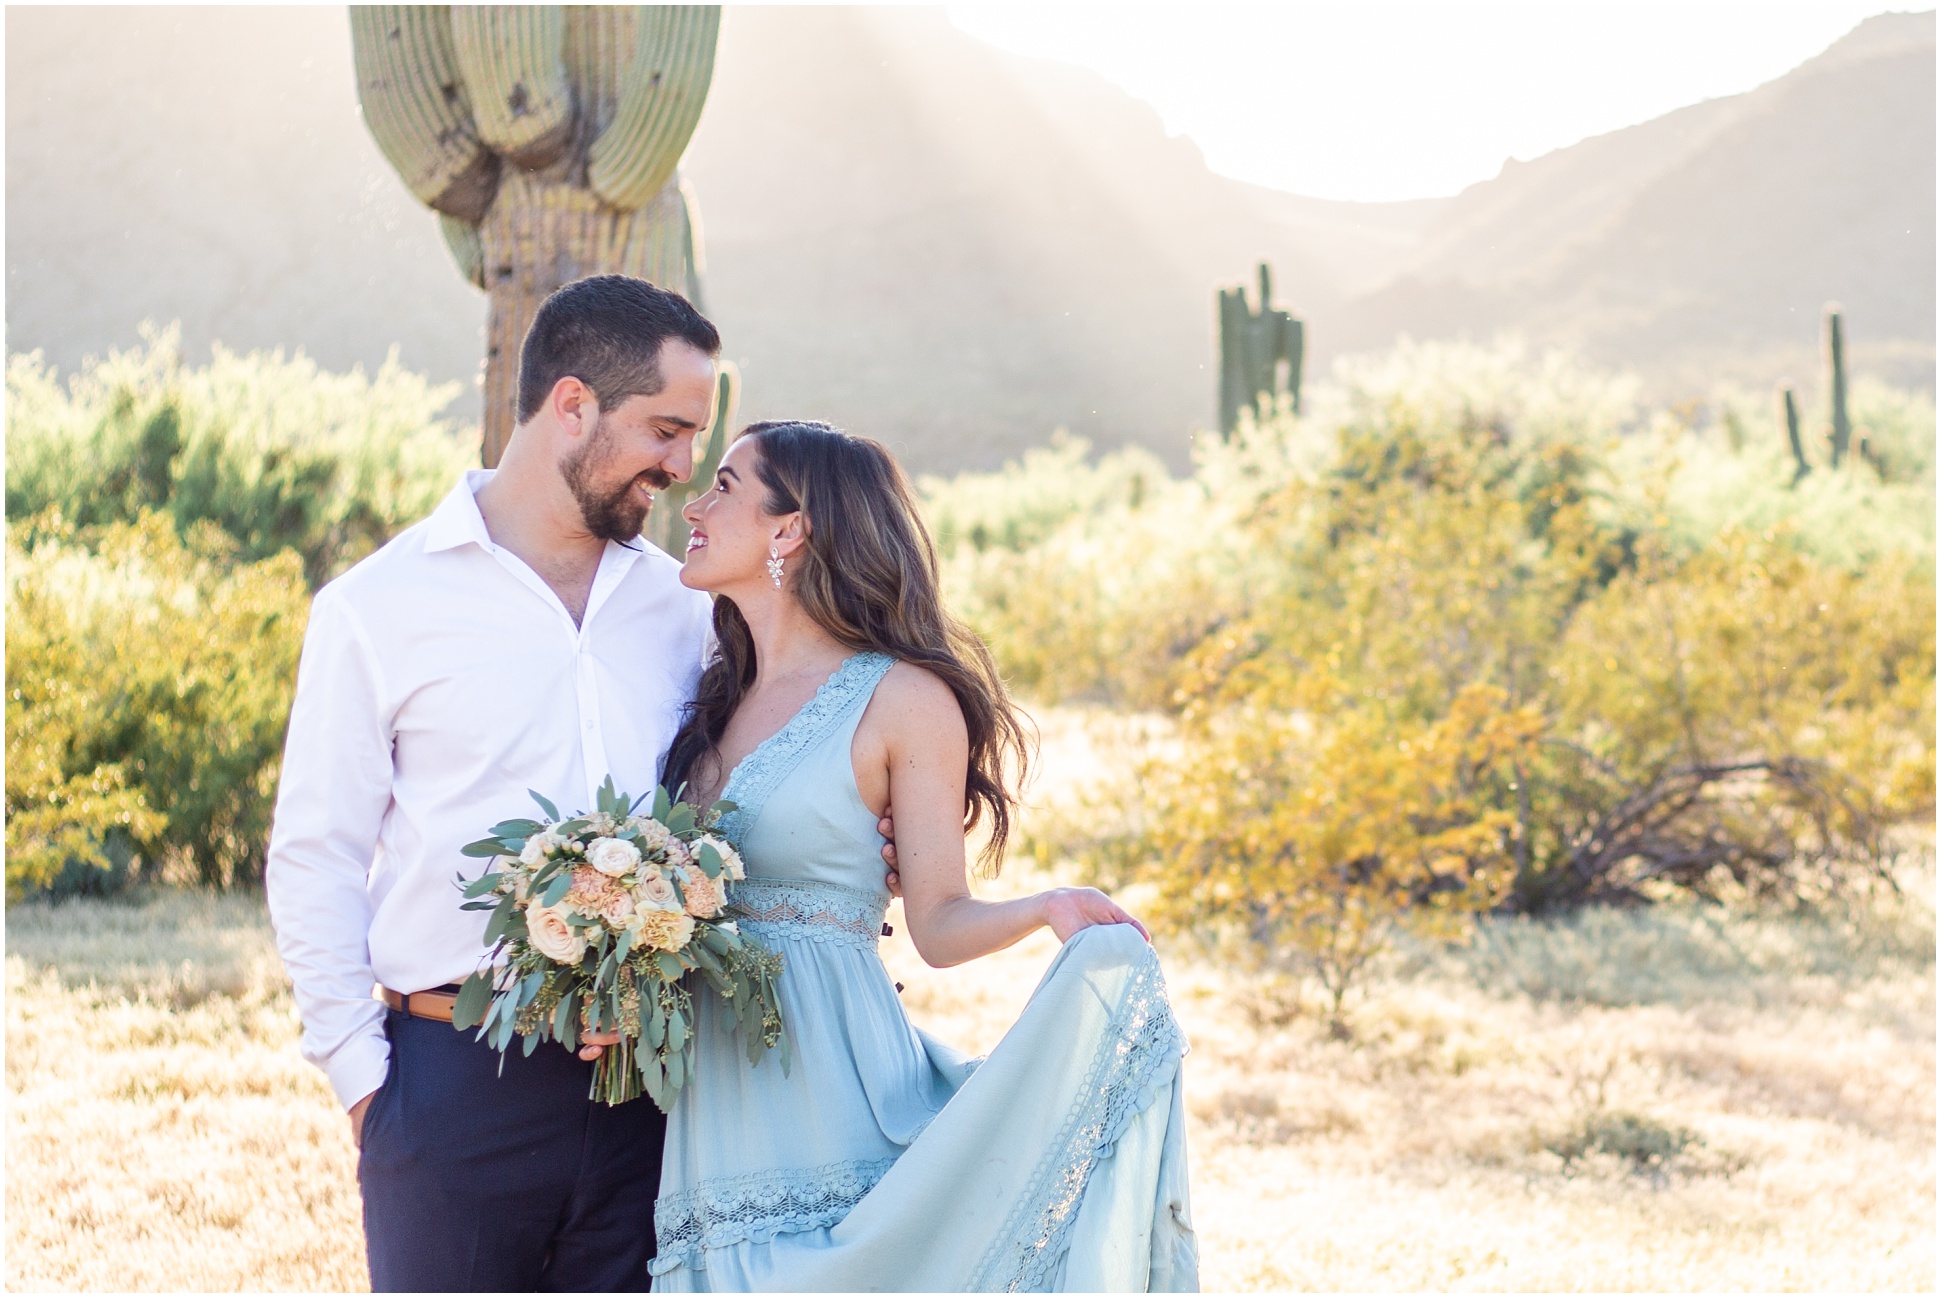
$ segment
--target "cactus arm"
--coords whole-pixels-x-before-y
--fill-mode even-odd
[[[1288,382],[1292,411],[1298,415],[1301,409],[1305,340],[1305,323],[1288,312],[1283,312],[1283,354],[1289,365]]]
[[[1218,298],[1220,354],[1219,395],[1219,429],[1223,437],[1230,438],[1238,427],[1240,408],[1246,401],[1243,392],[1245,386],[1244,359],[1246,307],[1243,289],[1221,289]]]
[[[1799,414],[1794,391],[1791,387],[1782,385],[1779,390],[1781,417],[1796,466],[1793,481],[1795,485],[1811,471],[1807,460],[1801,435]]]
[[[718,6],[643,6],[637,30],[634,58],[614,118],[588,148],[588,184],[603,201],[624,211],[646,206],[670,180],[701,113],[711,81],[720,14]]]
[[[447,6],[395,6],[350,6],[350,18],[359,100],[365,122],[381,152],[419,200],[445,214],[476,222],[490,205],[497,186],[498,159],[477,137],[466,92],[451,46]]]
[[[487,287],[484,275],[484,253],[479,227],[475,224],[440,213],[439,218],[440,232],[463,278],[482,289]]]
[[[1843,319],[1843,314],[1837,304],[1828,304],[1826,311],[1826,330],[1832,431],[1831,465],[1837,469],[1846,457],[1851,445],[1851,425],[1848,408]]]
[[[451,6],[449,23],[456,64],[468,88],[478,136],[504,156],[524,167],[538,169],[555,160],[573,140],[574,97],[562,57],[566,20],[564,8],[551,5]]]

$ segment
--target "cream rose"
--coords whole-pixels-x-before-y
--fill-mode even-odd
[[[549,959],[568,965],[577,964],[585,953],[587,944],[583,934],[569,924],[566,914],[558,907],[542,907],[531,907],[526,914],[528,939],[533,948]]]
[[[695,854],[698,859],[700,847],[704,845],[712,847],[719,856],[723,864],[724,873],[728,879],[738,881],[745,878],[745,867],[737,851],[726,841],[714,835],[704,835],[694,843]]]
[[[644,944],[655,949],[671,952],[680,950],[692,938],[695,920],[684,912],[655,909],[637,912],[640,940]]]
[[[591,866],[608,877],[618,877],[625,874],[641,862],[641,851],[632,843],[623,839],[600,838],[593,841],[586,849],[586,858]]]
[[[683,869],[681,880],[686,902],[685,910],[688,914],[699,919],[709,919],[719,913],[725,902],[724,890],[720,881],[708,878],[704,871],[697,865]]]
[[[671,882],[663,876],[657,874],[643,880],[635,890],[636,901],[643,909],[680,910],[679,900]]]
[[[530,867],[539,865],[546,857],[549,852],[561,845],[564,841],[559,835],[546,831],[541,831],[528,837],[518,857],[521,864]]]

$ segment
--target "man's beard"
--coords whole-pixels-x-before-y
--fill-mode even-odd
[[[642,480],[658,491],[665,490],[673,484],[673,477],[660,469],[649,469],[610,488],[603,488],[595,482],[595,472],[609,461],[609,435],[597,425],[580,452],[561,461],[562,476],[575,498],[588,532],[601,539],[624,543],[639,538],[651,507],[651,501],[642,504],[634,494],[635,483]]]

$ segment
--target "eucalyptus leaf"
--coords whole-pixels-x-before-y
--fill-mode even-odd
[[[454,1005],[453,1026],[461,1030],[478,1025],[481,1021],[490,1000],[492,992],[492,979],[490,973],[476,971],[463,982]]]
[[[544,827],[541,823],[527,818],[516,818],[502,821],[492,827],[489,832],[491,836],[499,838],[517,838],[522,840],[542,831]]]
[[[489,871],[466,884],[462,890],[462,896],[468,899],[478,898],[494,890],[503,880],[505,876],[502,872]]]
[[[540,904],[546,907],[555,906],[571,890],[572,880],[570,873],[561,870],[548,884],[541,895]]]
[[[689,1038],[689,1030],[685,1015],[677,1008],[670,1013],[667,1042],[669,1051],[681,1051]]]
[[[559,813],[554,803],[536,791],[529,789],[528,793],[545,813],[549,821],[558,821]]]
[[[462,855],[477,858],[482,857],[489,858],[505,854],[505,849],[498,837],[488,837],[467,844],[460,849]]]
[[[685,970],[683,964],[676,956],[664,952],[657,955],[657,962],[665,978],[671,983],[679,980]]]
[[[487,924],[483,938],[485,945],[491,945],[508,936],[512,918],[517,915],[517,907],[514,897],[507,895],[494,908],[494,912]]]
[[[719,852],[712,843],[701,842],[695,857],[710,879],[717,879],[725,868],[725,863]]]

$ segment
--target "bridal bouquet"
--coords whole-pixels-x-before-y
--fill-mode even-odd
[[[657,787],[648,816],[608,778],[599,791],[597,810],[562,821],[554,804],[533,792],[547,820],[504,820],[462,852],[492,859],[486,874],[462,883],[466,910],[491,910],[485,936],[490,965],[462,983],[453,1015],[456,1028],[473,1028],[502,1055],[517,1034],[527,1055],[549,1038],[573,1050],[587,1032],[619,1033],[620,1043],[605,1049],[596,1066],[591,1097],[615,1105],[647,1093],[667,1112],[688,1076],[696,990],[703,981],[733,1009],[752,1065],[765,1049],[779,1047],[784,1068],[789,1060],[776,991],[782,959],[723,917],[727,884],[744,876],[739,854],[712,830],[730,802],[702,811]]]

